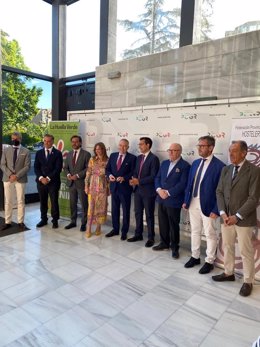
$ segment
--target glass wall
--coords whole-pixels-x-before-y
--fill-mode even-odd
[[[99,65],[99,43],[100,21],[100,0],[81,0],[67,7],[67,41],[66,64],[66,76],[71,76],[88,72],[95,71],[95,67]]]
[[[181,0],[166,0],[162,1],[156,0],[131,0],[131,5],[126,6],[126,0],[118,0],[117,11],[118,22],[117,29],[117,60],[128,59],[164,51],[174,48],[179,47],[180,21],[180,16]]]
[[[52,113],[51,106],[52,82],[42,80],[35,78],[22,76],[14,73],[3,71],[2,74],[2,105],[3,121],[2,125],[3,129],[3,143],[5,147],[10,144],[10,134],[14,131],[21,131],[23,138],[22,144],[31,150],[32,162],[32,166],[28,176],[29,181],[26,187],[26,194],[32,194],[37,192],[35,182],[35,177],[33,168],[34,164],[35,152],[41,148],[43,135],[46,131],[48,124],[51,119]]]
[[[3,53],[3,59],[2,63],[9,66],[43,74],[50,76],[52,64],[51,61],[51,48],[52,37],[51,33],[52,27],[52,7],[47,3],[41,0],[10,0],[6,1],[0,1],[0,28],[3,32],[2,38],[10,54],[12,52],[14,53],[10,59],[6,59]],[[15,56],[15,52],[19,52],[19,56]]]
[[[193,43],[197,43],[209,40],[217,39],[250,31],[259,30],[260,28],[260,6],[259,0],[247,0],[246,2],[242,0],[196,0]]]

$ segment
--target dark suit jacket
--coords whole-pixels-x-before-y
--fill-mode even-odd
[[[181,208],[184,200],[185,190],[187,182],[190,169],[190,164],[181,158],[180,159],[171,171],[167,178],[168,171],[170,164],[170,160],[166,160],[161,163],[160,169],[155,179],[155,189],[160,188],[168,190],[170,195],[167,199],[162,199],[158,194],[157,198],[157,202],[163,204],[168,207]]]
[[[259,202],[260,194],[260,168],[250,163],[246,160],[242,166],[233,182],[232,183],[233,165],[230,165],[222,169],[221,177],[217,189],[217,202],[219,211],[225,211],[227,215],[234,215],[238,212],[243,219],[236,224],[239,226],[254,226],[257,224],[256,209]]]
[[[39,177],[44,176],[42,177],[46,177],[48,176],[51,180],[49,184],[54,184],[58,183],[60,185],[61,180],[60,179],[60,175],[62,168],[63,162],[62,153],[54,147],[53,146],[51,154],[50,152],[50,157],[47,161],[45,154],[45,149],[42,149],[36,152],[34,167],[34,169],[36,176],[36,182],[39,183]]]
[[[216,196],[216,189],[218,184],[222,169],[225,165],[224,163],[214,156],[213,157],[209,165],[201,182],[200,187],[200,202],[202,211],[205,216],[209,216],[211,212],[212,212],[218,215],[219,214],[217,205]],[[188,208],[190,204],[192,197],[193,188],[195,176],[200,163],[202,159],[196,159],[192,164],[189,175],[187,186],[185,192],[185,197],[184,202]]]
[[[136,157],[132,154],[127,152],[123,162],[118,172],[117,169],[117,161],[119,153],[120,152],[116,152],[111,154],[106,168],[106,176],[109,177],[109,175],[113,175],[115,177],[123,177],[124,179],[125,180],[121,183],[117,182],[110,182],[110,190],[112,194],[117,191],[122,193],[125,194],[131,194],[133,190],[131,186],[129,184],[129,179],[131,179],[134,173],[134,170],[136,161]]]
[[[144,197],[149,197],[156,196],[156,193],[154,185],[154,181],[159,169],[160,165],[160,163],[158,157],[151,152],[150,152],[144,162],[139,180],[139,185],[134,189],[139,192],[138,193]],[[142,157],[140,154],[137,158],[134,173],[134,177],[137,178],[139,173],[140,164]]]
[[[67,156],[64,163],[64,172],[66,176],[69,174],[74,175],[78,175],[78,179],[74,181],[68,180],[66,181],[67,187],[71,187],[74,183],[76,187],[84,189],[85,183],[84,181],[86,176],[86,172],[91,154],[87,151],[86,151],[81,148],[79,153],[78,156],[75,166],[73,166],[73,155],[74,151],[70,151]]]

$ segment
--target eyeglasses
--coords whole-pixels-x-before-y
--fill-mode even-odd
[[[208,147],[212,145],[196,145],[196,147],[201,148],[202,147],[203,148],[204,147]]]
[[[167,149],[167,152],[171,153],[174,152],[179,152],[181,150],[171,149]]]

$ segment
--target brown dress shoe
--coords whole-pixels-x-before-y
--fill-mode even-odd
[[[239,294],[242,296],[246,297],[250,295],[252,291],[253,287],[252,283],[243,283],[243,284],[240,290]]]

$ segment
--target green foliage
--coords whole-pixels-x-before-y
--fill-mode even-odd
[[[27,134],[33,139],[39,140],[41,139],[42,131],[41,126],[32,123],[32,120],[38,112],[37,103],[38,105],[39,98],[42,94],[42,89],[31,85],[32,78],[19,75],[15,73],[3,72],[2,79],[3,83],[2,88],[3,124],[3,135],[8,135],[14,131],[18,131],[22,133]],[[29,68],[25,65],[21,50],[17,41],[8,39],[8,34],[2,31],[1,32],[2,64],[29,71]]]
[[[165,51],[171,49],[176,48],[179,42],[179,35],[180,27],[178,25],[181,13],[181,8],[175,8],[167,11],[163,10],[164,0],[147,0],[145,4],[145,13],[139,15],[139,20],[135,21],[127,20],[118,20],[118,23],[128,32],[138,32],[142,34],[140,37],[129,46],[132,48],[124,50],[122,57],[124,59],[128,59]],[[209,19],[213,12],[213,4],[215,0],[202,0],[202,23],[201,30],[202,42],[209,39],[208,35],[211,30],[211,26]]]

